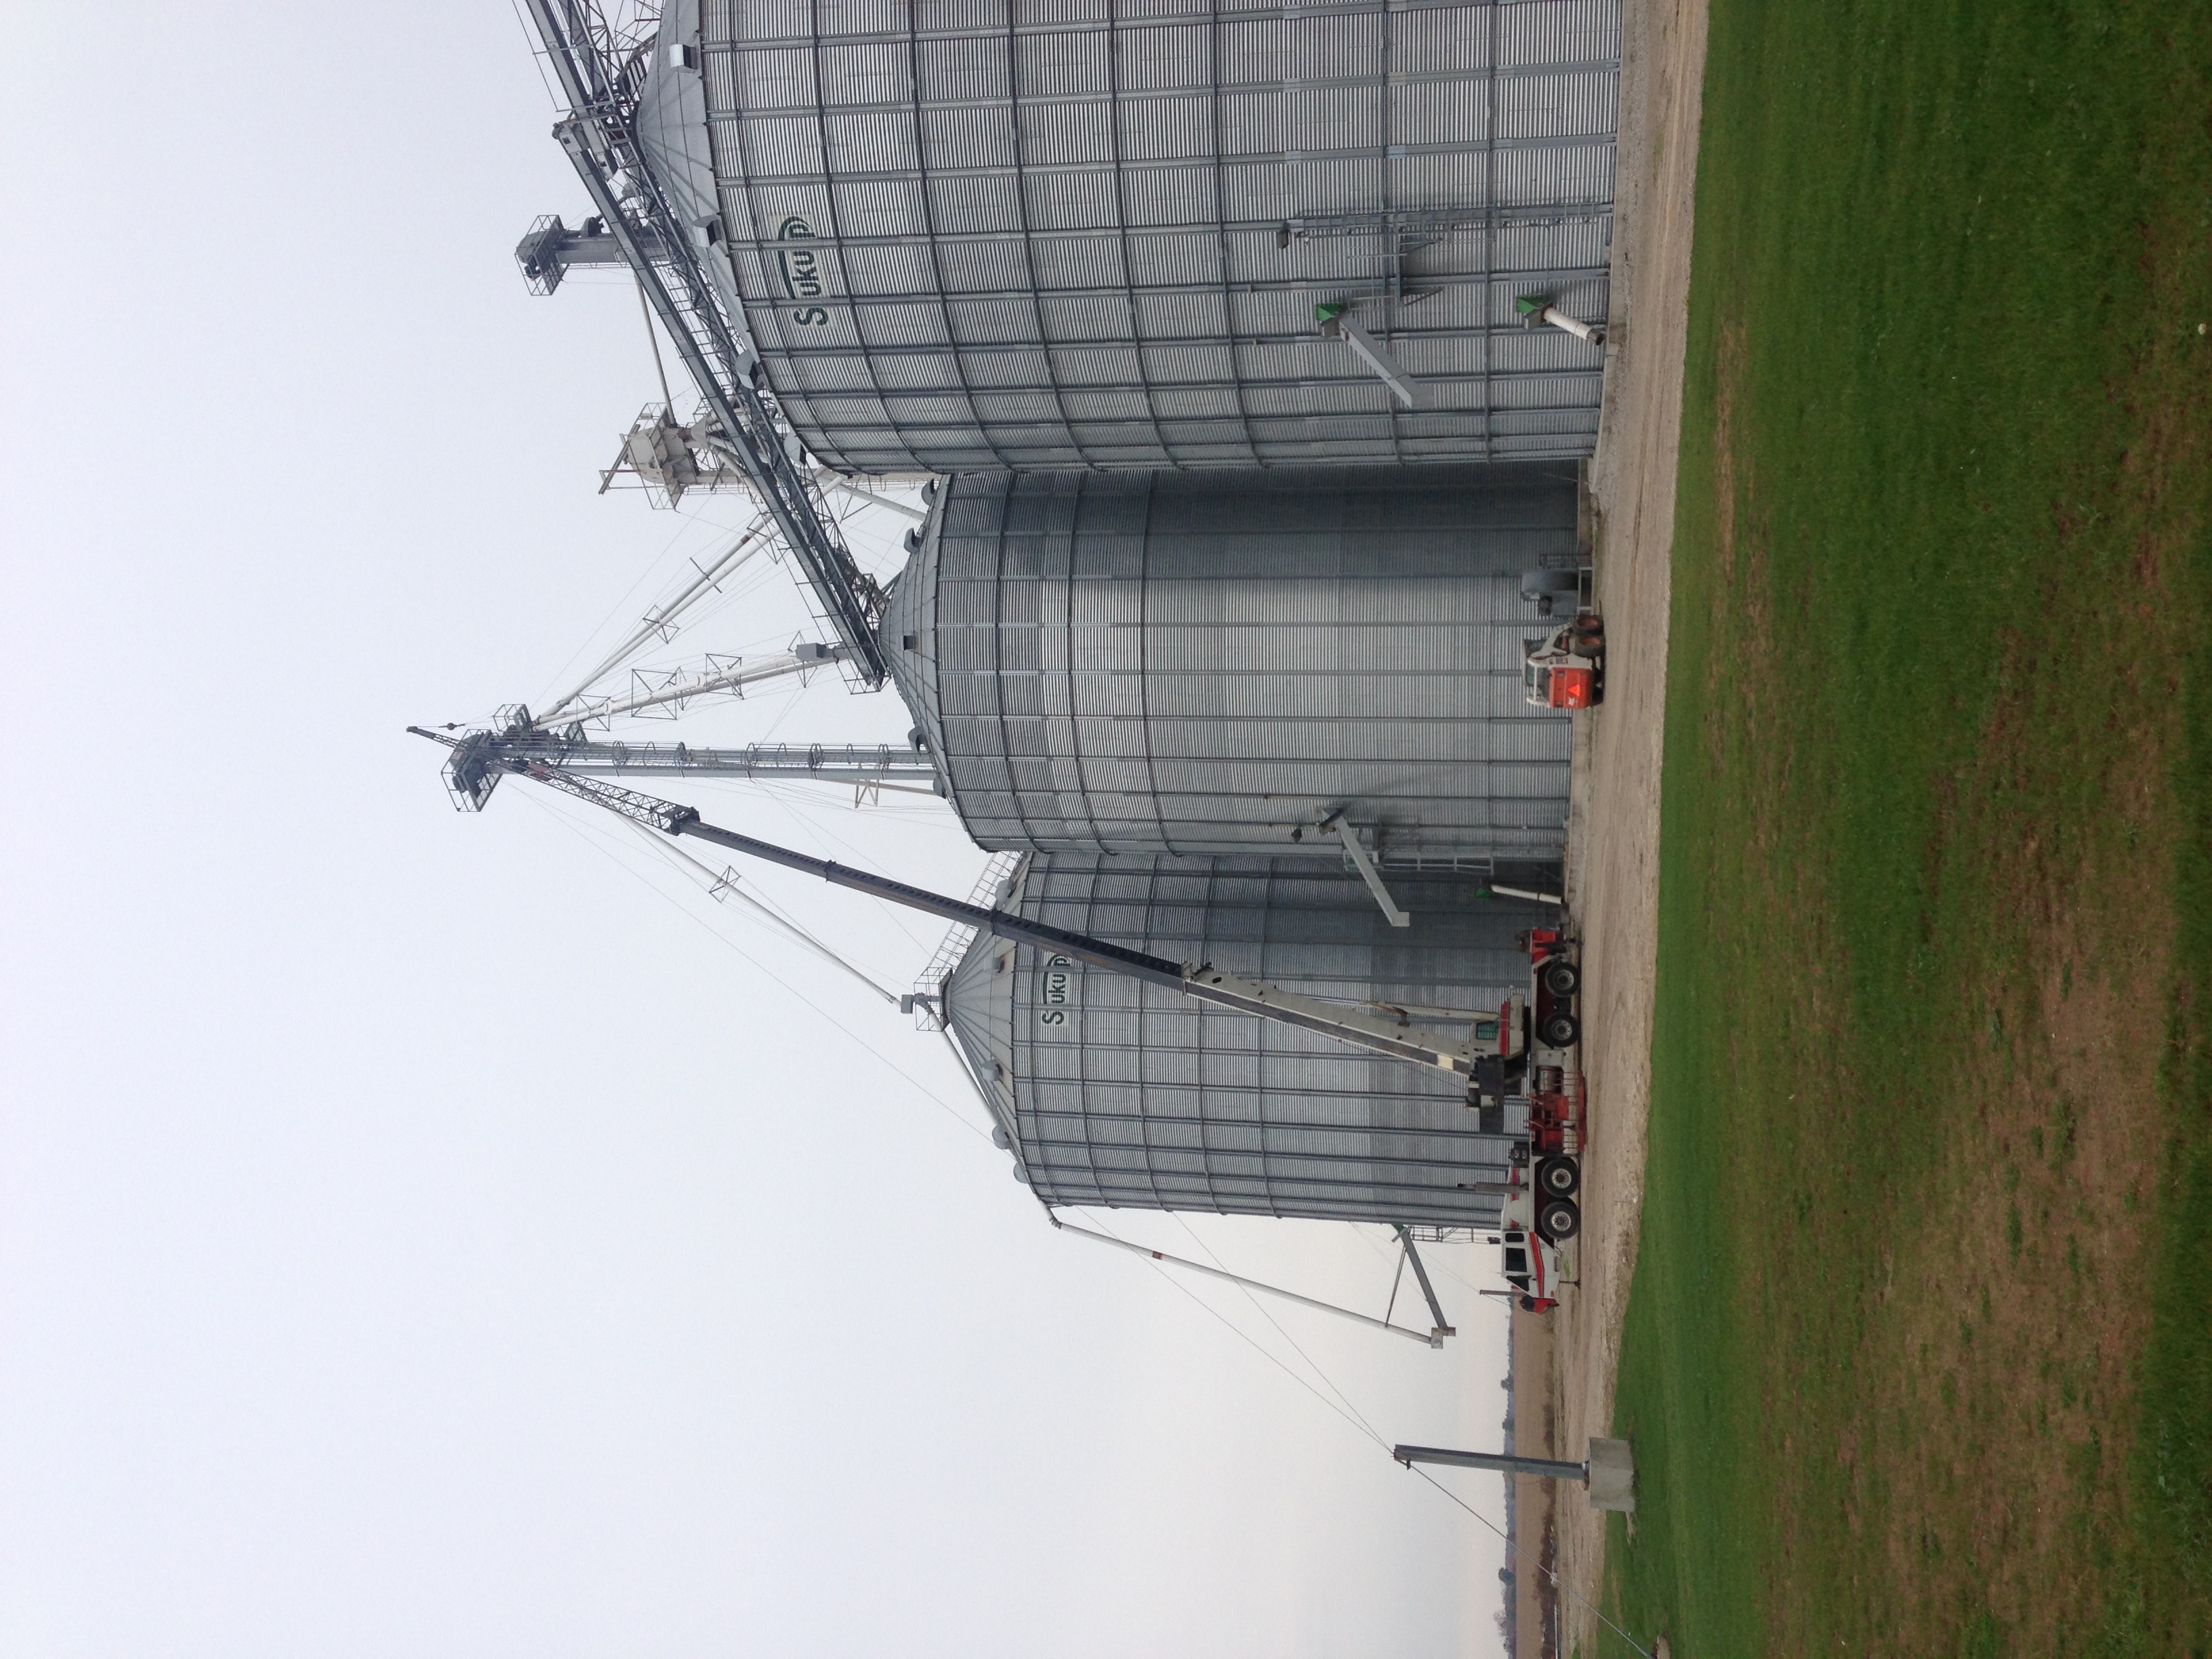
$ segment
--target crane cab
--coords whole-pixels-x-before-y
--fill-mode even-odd
[[[1474,1044],[1502,1060],[1511,1060],[1523,1055],[1527,1050],[1528,1001],[1523,993],[1511,993],[1495,1015],[1480,1015],[1473,1021],[1471,1036]]]

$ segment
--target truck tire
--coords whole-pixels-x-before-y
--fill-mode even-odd
[[[1579,1231],[1579,1208],[1571,1199],[1553,1198],[1546,1200],[1539,1209],[1535,1226],[1540,1235],[1555,1243],[1572,1238]]]
[[[1542,971],[1543,987],[1556,997],[1571,996],[1579,987],[1579,973],[1575,964],[1563,959],[1553,959],[1544,965]]]
[[[1547,1046],[1561,1048],[1571,1047],[1579,1040],[1579,1020],[1571,1014],[1555,1012],[1543,1021],[1540,1035]]]
[[[1579,1167],[1573,1158],[1565,1157],[1545,1161],[1539,1168],[1536,1176],[1536,1186],[1546,1197],[1571,1197],[1579,1188]]]

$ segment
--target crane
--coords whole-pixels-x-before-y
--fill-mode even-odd
[[[1373,1053],[1442,1069],[1468,1079],[1470,1104],[1488,1103],[1504,1092],[1508,1066],[1524,1053],[1525,997],[1516,992],[1495,1014],[1474,1017],[1466,1039],[1415,1026],[1408,1011],[1370,1012],[1324,1001],[1227,972],[1206,963],[1180,962],[998,909],[958,900],[708,823],[696,809],[571,772],[539,745],[472,732],[461,737],[411,726],[409,731],[450,749],[446,771],[449,787],[463,810],[481,810],[501,775],[526,777],[672,837],[696,839],[1081,963],[1166,988],[1204,1003],[1310,1030]]]

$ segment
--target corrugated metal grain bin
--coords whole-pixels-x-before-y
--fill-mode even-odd
[[[1475,1226],[1495,1221],[1498,1199],[1462,1185],[1505,1179],[1510,1141],[1479,1132],[1461,1079],[1431,1068],[1366,1053],[1310,1032],[1198,1003],[1176,992],[984,936],[957,963],[945,987],[948,1022],[1016,1158],[1017,1172],[1046,1203]],[[1449,1011],[1494,1011],[1528,974],[1514,936],[1548,914],[1513,902],[1485,899],[1474,881],[1431,874],[1401,883],[1414,921],[1392,929],[1351,871],[1311,857],[1181,859],[1056,854],[1027,859],[1000,902],[1024,915],[1181,959],[1203,960],[1313,996]]]
[[[1238,0],[681,0],[666,12],[662,42],[692,46],[694,69],[657,54],[654,78],[696,84],[696,94],[655,87],[641,134],[677,197],[714,222],[769,381],[805,444],[835,467],[856,471],[1185,466],[1583,456],[1595,441],[1603,354],[1556,330],[1519,327],[1515,299],[1545,291],[1593,321],[1606,314],[1620,34],[1620,0],[1294,6]],[[1322,337],[1316,306],[1344,301],[1424,386],[1424,407],[1403,408],[1343,339]]]
[[[1170,852],[1292,851],[1339,811],[1387,858],[1480,856],[1547,860],[1564,851],[1571,720],[1523,702],[1522,643],[1539,625],[1520,586],[1522,570],[1576,559],[1577,488],[1572,463],[1453,468],[1302,469],[1237,473],[967,475],[946,479],[891,595],[882,633],[893,672],[969,833],[985,848]]]

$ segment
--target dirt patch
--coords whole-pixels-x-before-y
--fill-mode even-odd
[[[1695,168],[1706,33],[1705,0],[1631,0],[1626,4],[1607,389],[1591,479],[1598,512],[1596,599],[1607,628],[1607,701],[1589,716],[1567,894],[1585,945],[1585,1065],[1590,1088],[1580,1285],[1558,1314],[1559,1455],[1575,1456],[1610,1426],[1621,1326],[1634,1267],[1644,1158],[1656,945],[1659,814],[1673,530],[1686,328]],[[1600,1515],[1571,1496],[1558,1511],[1559,1573],[1572,1590],[1592,1601],[1601,1580],[1604,1534]],[[1563,1607],[1566,1648],[1592,1647],[1595,1616],[1570,1598]]]
[[[2156,799],[2132,788],[2113,795],[2118,815],[2140,822],[2146,834],[2103,843],[2111,861],[2058,865],[2037,832],[2025,826],[1996,862],[2002,888],[2014,894],[2022,939],[2019,969],[1962,994],[1957,1043],[1943,1056],[1954,1098],[1973,1108],[1971,1123],[1949,1147],[1927,1213],[1900,1232],[1859,1370],[1872,1384],[1858,1419],[1874,1445],[1841,1444],[1850,1527],[1880,1540],[1893,1584],[1904,1589],[1903,1630],[1936,1644],[1958,1629],[1961,1601],[1971,1601],[2023,1651],[2058,1651],[2106,1591],[2097,1540],[2126,1526],[2136,1362],[2150,1324],[2146,1279],[2156,1249],[2151,1150],[2164,1133],[2159,1091],[2164,987],[2171,978],[2175,925],[2170,911],[2127,900],[2164,882],[2171,845]],[[1992,731],[1978,769],[2000,775],[2032,764],[2030,726],[2013,709]],[[2154,735],[2130,732],[2130,750],[2157,775]],[[1992,824],[1966,823],[1961,832],[1974,845],[2000,844]]]
[[[1556,1568],[1557,1540],[1554,1483],[1516,1477],[1515,1496],[1519,1547],[1534,1559],[1516,1560],[1515,1659],[1552,1659],[1555,1650],[1548,1638],[1557,1629],[1559,1599],[1549,1576]],[[1549,1317],[1525,1313],[1513,1310],[1515,1451],[1521,1455],[1559,1456],[1555,1328]]]

